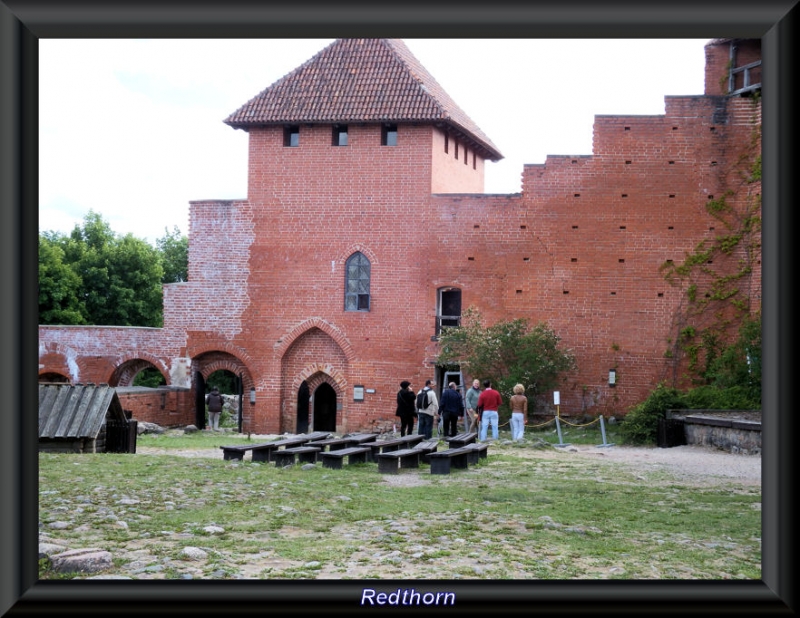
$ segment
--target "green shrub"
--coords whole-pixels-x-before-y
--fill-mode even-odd
[[[761,409],[760,397],[756,398],[751,389],[743,385],[739,385],[723,389],[710,385],[695,388],[685,393],[682,397],[688,409],[741,410]]]
[[[666,386],[662,383],[642,402],[633,407],[626,415],[620,427],[620,433],[625,443],[630,444],[645,444],[657,442],[658,420],[666,417],[666,411],[670,409],[682,409],[686,407],[682,395],[677,389]]]

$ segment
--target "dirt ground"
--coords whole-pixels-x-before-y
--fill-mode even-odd
[[[705,484],[716,484],[734,480],[747,485],[761,485],[761,457],[757,455],[747,455],[735,454],[705,446],[687,445],[668,448],[651,447],[570,445],[556,448],[523,448],[514,450],[515,455],[534,458],[564,458],[574,457],[616,462],[630,465],[644,472],[646,468],[670,473],[674,477],[685,481],[692,480]],[[184,450],[166,449],[151,447],[137,447],[138,453],[169,454],[190,457],[222,459],[222,453],[218,449]],[[399,475],[386,475],[386,483],[425,483],[425,477],[407,474]],[[275,436],[257,436],[253,439],[269,439]]]

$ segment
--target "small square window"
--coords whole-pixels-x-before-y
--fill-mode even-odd
[[[381,146],[397,146],[397,137],[398,133],[397,129],[397,125],[393,124],[388,125],[383,125],[382,129]]]
[[[334,146],[348,146],[348,132],[347,125],[333,125],[332,144]]]
[[[284,132],[284,147],[299,147],[299,126],[293,125],[285,127]]]

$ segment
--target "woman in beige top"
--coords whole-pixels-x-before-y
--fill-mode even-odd
[[[522,384],[516,384],[513,389],[514,394],[510,399],[511,419],[510,423],[512,438],[513,441],[523,441],[524,427],[527,422],[528,404],[528,398],[524,395],[525,389]]]

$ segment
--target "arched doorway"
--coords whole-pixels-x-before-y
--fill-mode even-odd
[[[39,375],[38,381],[41,383],[69,383],[70,379],[61,374],[54,372],[47,372]]]
[[[297,401],[296,433],[305,433],[308,431],[309,423],[309,414],[310,394],[307,382],[303,381],[298,390]]]
[[[313,402],[313,431],[326,431],[333,432],[336,428],[336,393],[332,386],[327,383],[323,383],[314,391]]]

